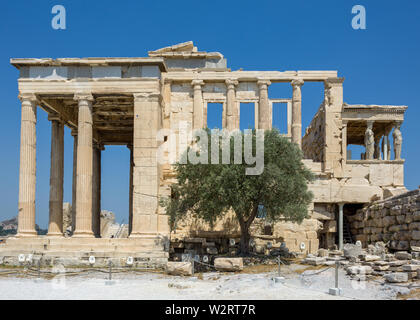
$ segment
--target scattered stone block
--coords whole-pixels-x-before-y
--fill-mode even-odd
[[[364,275],[371,274],[373,271],[372,267],[368,266],[351,266],[346,269],[346,270],[348,274],[353,275],[360,275],[358,274]]]
[[[397,260],[395,261],[391,261],[390,260],[389,265],[394,267],[395,266],[401,266],[409,263],[409,260]]]
[[[402,266],[390,266],[389,269],[389,271],[394,272],[403,272],[403,270]]]
[[[241,258],[216,258],[214,262],[214,267],[219,271],[242,271],[243,269],[243,259]]]
[[[384,260],[389,262],[390,261],[395,261],[396,259],[394,255],[392,254],[385,254],[384,259]]]
[[[193,272],[192,262],[178,262],[168,261],[167,264],[167,268],[166,270],[168,274],[175,275],[191,276]]]
[[[206,250],[207,254],[213,255],[217,255],[218,253],[218,251],[216,247],[207,247]]]
[[[409,272],[418,271],[416,270],[420,269],[420,265],[406,264],[408,265],[403,265],[402,267],[403,271]]]
[[[366,255],[363,260],[367,262],[371,262],[381,260],[381,257],[376,255]]]
[[[322,265],[323,264],[327,261],[326,258],[322,257],[307,257],[307,258],[303,260],[303,263],[316,266],[318,265]]]
[[[321,257],[327,257],[329,254],[328,250],[324,249],[322,249],[322,248],[318,250],[318,256]]]
[[[409,253],[405,251],[400,251],[395,253],[395,258],[399,260],[410,260],[412,259],[412,255]]]
[[[338,255],[343,255],[343,251],[337,250],[333,250],[329,252],[330,257],[331,256]]]
[[[343,248],[343,252],[345,257],[358,257],[361,253],[362,255],[362,247],[358,245],[352,244],[345,244]]]
[[[374,265],[373,268],[373,270],[378,271],[386,271],[390,268],[389,265]]]
[[[349,259],[350,262],[353,263],[359,263],[360,261],[361,260],[357,257],[350,256]]]
[[[393,283],[398,283],[407,282],[408,280],[408,275],[407,273],[399,272],[394,272],[396,273],[391,273],[384,275],[386,282]]]

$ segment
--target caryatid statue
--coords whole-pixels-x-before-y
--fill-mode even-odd
[[[403,123],[399,122],[396,122],[395,127],[393,133],[393,142],[394,148],[395,160],[397,160],[401,159],[402,140],[402,134],[400,130],[401,124]]]
[[[370,160],[373,159],[375,146],[374,133],[372,129],[373,125],[373,122],[369,122],[371,121],[367,122],[367,128],[365,134],[365,141],[366,156],[366,160]]]

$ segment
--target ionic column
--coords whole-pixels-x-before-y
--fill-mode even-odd
[[[258,83],[259,89],[259,102],[258,125],[258,129],[262,129],[267,130],[271,129],[272,125],[270,111],[270,105],[268,95],[268,87],[271,83],[270,81],[266,80],[258,80],[257,85]]]
[[[95,142],[93,149],[93,162],[92,167],[93,165],[92,182],[92,229],[95,237],[100,237],[100,223],[101,201],[101,156],[102,146],[96,143]]]
[[[204,81],[200,80],[193,80],[191,84],[192,84],[194,93],[193,104],[193,129],[199,129],[203,128],[203,113],[204,111],[202,93],[202,86],[204,85]]]
[[[35,229],[35,199],[36,177],[36,132],[37,110],[37,101],[36,96],[32,94],[28,95],[19,95],[19,97],[22,103],[21,118],[21,133],[20,156],[19,181],[18,225],[17,237],[34,236],[38,235]]]
[[[292,116],[292,103],[293,102],[289,101],[287,103],[287,133],[291,138]]]
[[[48,236],[63,236],[63,188],[64,166],[64,125],[58,118],[51,118],[51,156],[50,179],[50,188],[49,211],[49,219]]]
[[[301,87],[305,81],[298,79],[291,82],[293,88],[292,107],[292,127],[291,125],[292,133],[292,142],[296,143],[301,149],[302,139],[302,133],[301,100],[302,102],[301,93]]]
[[[75,230],[76,220],[76,201],[77,181],[77,148],[78,142],[77,131],[78,130],[74,129],[70,132],[73,137],[73,167],[72,188],[72,232],[73,234]]]
[[[126,146],[129,148],[130,152],[130,162],[129,181],[129,234],[130,234],[132,230],[133,212],[133,168],[134,164],[133,157],[133,146],[131,145]]]
[[[92,224],[92,185],[93,163],[92,138],[93,134],[92,106],[93,96],[90,94],[76,94],[74,99],[78,101],[78,135],[77,158],[77,176],[76,205],[76,228],[73,236],[82,237],[93,237]]]
[[[238,81],[233,79],[230,79],[226,80],[227,91],[226,98],[226,129],[229,130],[234,130],[236,126],[235,112],[236,102],[236,98],[235,85],[236,87],[238,85]]]

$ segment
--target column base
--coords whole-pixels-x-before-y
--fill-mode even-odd
[[[36,231],[20,231],[14,236],[18,238],[29,237],[37,237],[38,235]]]
[[[155,232],[151,233],[138,232],[134,232],[130,234],[128,238],[146,238],[155,237],[159,237],[159,234]]]
[[[95,236],[93,232],[85,231],[77,231],[77,230],[73,233],[72,237],[87,238],[95,238]]]
[[[64,234],[59,232],[51,232],[50,234],[50,232],[45,236],[50,237],[59,238],[63,238],[64,236]]]

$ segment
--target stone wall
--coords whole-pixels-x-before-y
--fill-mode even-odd
[[[418,189],[384,200],[375,202],[357,211],[355,215],[347,217],[351,225],[351,233],[355,236],[355,240],[359,240],[365,245],[378,241],[389,242],[388,247],[395,250],[408,250],[413,246],[420,246],[420,190]]]
[[[257,253],[261,253],[265,252],[269,243],[274,247],[279,246],[284,242],[289,251],[294,252],[313,253],[317,252],[319,245],[318,233],[323,229],[323,223],[312,217],[313,211],[310,210],[310,218],[303,220],[301,224],[295,223],[288,221],[279,221],[274,223],[270,222],[263,218],[256,218],[250,227],[250,233],[256,244],[254,249]],[[211,226],[202,220],[190,217],[178,222],[177,227],[171,234],[171,240],[176,241],[188,238],[205,238],[209,241],[213,241],[217,238],[236,238],[238,242],[241,234],[239,225],[235,217],[233,212],[228,212],[223,218],[219,219]],[[300,247],[303,242],[305,246],[304,250]]]
[[[324,154],[325,138],[324,140],[325,132],[325,115],[324,104],[322,104],[308,127],[304,136],[302,140],[302,148],[304,155],[304,159],[311,159],[315,162],[320,162],[324,161]]]

